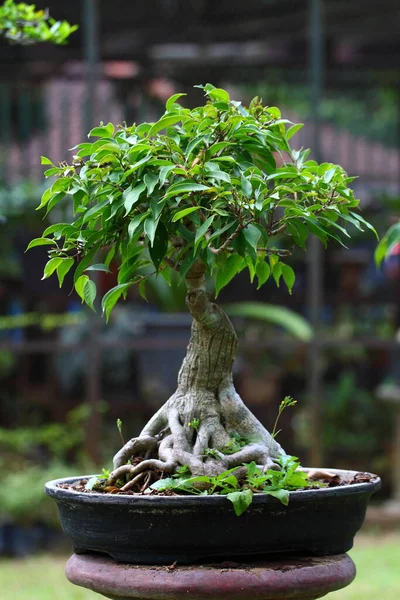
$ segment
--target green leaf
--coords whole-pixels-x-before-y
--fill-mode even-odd
[[[102,303],[102,310],[106,317],[106,321],[108,322],[110,314],[116,303],[122,295],[125,295],[128,290],[131,286],[132,282],[127,283],[118,285],[114,287],[110,290],[103,296]]]
[[[29,243],[25,251],[25,252],[32,248],[39,246],[50,245],[54,245],[56,244],[55,240],[50,239],[46,238],[42,237],[44,238],[36,238]]]
[[[269,264],[264,260],[257,262],[256,269],[256,275],[258,279],[258,283],[257,290],[267,281],[270,275],[271,270]]]
[[[129,213],[135,203],[138,201],[141,194],[146,188],[145,182],[143,182],[134,187],[131,186],[124,191],[123,195],[125,211],[125,216]]]
[[[153,193],[154,189],[157,184],[159,180],[159,176],[158,174],[150,173],[146,173],[144,177],[144,182],[147,188],[147,192],[149,196]]]
[[[286,131],[285,137],[288,142],[299,130],[303,128],[304,124],[297,124],[292,126]]]
[[[207,232],[215,217],[215,215],[211,215],[211,216],[207,218],[205,222],[196,230],[195,241],[195,249],[196,249],[198,245]]]
[[[112,273],[111,272],[109,268],[106,264],[101,263],[97,263],[97,264],[92,265],[85,269],[87,271],[99,271],[108,273]]]
[[[41,164],[44,165],[50,165],[54,166],[52,161],[49,159],[43,156],[41,156]]]
[[[191,213],[201,209],[203,207],[199,206],[192,207],[194,206],[187,208],[186,208],[175,213],[172,219],[172,222],[175,222]]]
[[[61,288],[63,284],[66,275],[72,267],[74,263],[74,259],[72,258],[66,258],[64,259],[60,259],[63,261],[58,265],[57,270],[57,274],[59,282],[59,287]]]
[[[166,199],[176,195],[185,194],[192,192],[199,192],[208,190],[213,189],[205,185],[196,183],[195,181],[185,181],[174,184],[169,187],[167,192],[164,197]]]
[[[241,271],[245,264],[243,258],[237,255],[230,255],[227,260],[225,266],[217,271],[216,280],[216,296],[217,298],[220,292],[233,278],[237,273]]]
[[[46,264],[44,270],[44,274],[42,278],[42,280],[46,279],[51,276],[62,262],[65,259],[61,258],[51,258]]]
[[[78,265],[75,271],[74,276],[74,284],[82,274],[87,268],[90,264],[93,258],[100,247],[102,241],[99,241],[92,246],[86,253]]]
[[[236,516],[239,516],[244,513],[247,509],[252,503],[253,499],[253,492],[249,489],[244,489],[246,490],[237,491],[227,494],[226,498],[232,503],[235,511]]]
[[[374,233],[377,239],[379,239],[378,233],[377,232],[373,226],[368,222],[360,215],[356,213],[352,212],[350,214],[366,227]]]
[[[247,199],[250,199],[253,192],[251,183],[242,173],[241,178],[241,188],[243,193]]]
[[[273,276],[275,280],[277,286],[279,287],[280,281],[280,279],[282,275],[283,264],[281,262],[277,262],[273,265],[272,272]]]
[[[114,126],[112,123],[108,123],[108,125],[106,126],[95,127],[89,132],[88,137],[102,137],[109,138],[113,135],[114,131]]]
[[[260,320],[280,326],[296,338],[302,341],[307,342],[311,340],[313,336],[313,330],[309,322],[300,315],[285,307],[270,304],[253,302],[231,304],[225,307],[228,315],[244,317]]]
[[[295,281],[295,274],[293,270],[289,265],[281,263],[282,267],[282,276],[290,294],[292,293],[292,289]]]
[[[162,117],[158,122],[154,123],[148,133],[148,138],[154,135],[160,131],[174,125],[180,121],[184,118],[182,115],[179,114],[175,115]]]
[[[87,222],[92,219],[96,214],[98,219],[103,213],[105,207],[109,205],[109,200],[107,199],[100,203],[95,205],[86,211],[84,214],[82,222],[83,224]]]
[[[83,291],[82,289],[83,297],[85,302],[91,309],[95,311],[94,304],[94,299],[95,301],[97,291],[95,282],[91,280],[88,278],[85,282],[83,286]]]
[[[157,227],[158,220],[157,222],[152,214],[151,216],[147,217],[144,223],[144,231],[148,238],[150,243],[150,246],[153,246]]]
[[[173,108],[173,106],[177,100],[181,97],[188,95],[184,93],[178,93],[176,94],[175,94],[168,99],[166,103],[166,110],[169,111]]]
[[[253,224],[249,224],[244,230],[243,228],[243,233],[247,241],[251,247],[255,250],[257,249],[257,245],[260,238],[261,234],[260,230],[254,225]]]
[[[83,289],[85,284],[89,279],[90,278],[86,275],[81,275],[77,280],[74,285],[76,291],[80,298],[81,298],[82,302],[84,301]]]
[[[147,302],[148,302],[146,294],[146,287],[147,279],[146,281],[145,279],[141,281],[138,286],[138,290],[141,297]]]
[[[228,92],[227,92],[223,89],[219,88],[215,88],[208,91],[207,92],[208,96],[214,100],[226,103],[228,103],[230,99]]]
[[[289,491],[283,489],[279,489],[275,490],[265,489],[264,492],[265,493],[273,497],[278,499],[283,505],[287,506],[289,503]]]
[[[133,236],[144,219],[147,218],[150,213],[149,209],[148,211],[137,216],[133,218],[130,222],[128,226],[128,235],[131,240]]]
[[[158,272],[158,270],[161,262],[164,258],[166,254],[168,247],[168,232],[163,223],[159,223],[156,230],[153,245],[150,246],[149,249],[150,256],[155,267]]]

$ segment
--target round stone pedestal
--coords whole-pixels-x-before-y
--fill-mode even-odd
[[[67,578],[74,584],[85,587],[113,600],[250,600],[313,600],[349,585],[355,577],[355,565],[347,554],[326,557],[299,557],[239,563],[233,562],[225,562],[206,565],[180,566],[140,566],[118,563],[107,557],[98,555],[73,555],[67,563],[66,572]]]

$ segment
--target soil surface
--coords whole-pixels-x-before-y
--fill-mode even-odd
[[[87,489],[86,486],[88,479],[84,478],[71,484],[63,483],[58,484],[58,488],[90,494],[100,494],[137,495],[179,496],[177,495],[194,495],[190,493],[182,491],[178,492],[170,490],[159,491],[148,488],[153,482],[163,478],[163,473],[154,471],[151,475],[151,480],[138,482],[135,490],[123,491],[118,486],[110,486],[106,487],[102,490],[98,489],[94,490]],[[315,470],[309,486],[298,491],[317,489],[324,487],[330,488],[369,482],[375,477],[368,473],[358,472],[352,478],[342,478],[335,474],[334,476],[328,471],[319,471]],[[135,461],[139,462],[144,459],[136,458]],[[263,493],[262,491],[254,490],[254,493]],[[296,493],[295,490],[290,493]]]

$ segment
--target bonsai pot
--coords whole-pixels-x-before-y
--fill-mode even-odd
[[[117,561],[134,564],[192,564],[199,561],[208,562],[238,557],[291,555],[326,556],[344,553],[352,548],[354,537],[363,522],[369,497],[380,487],[380,478],[372,474],[372,481],[333,487],[291,492],[288,506],[284,506],[276,499],[264,494],[256,494],[250,507],[239,517],[235,515],[232,505],[226,497],[218,495],[203,496],[121,495],[94,493],[85,493],[59,487],[59,484],[71,484],[87,477],[78,477],[54,480],[46,484],[46,493],[57,501],[63,531],[71,538],[75,553],[93,552],[107,554]],[[329,469],[345,480],[351,480],[357,472]]]

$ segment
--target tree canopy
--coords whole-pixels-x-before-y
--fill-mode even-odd
[[[63,44],[72,33],[78,29],[78,25],[71,25],[66,21],[57,21],[50,16],[47,10],[37,10],[35,4],[17,3],[13,0],[7,0],[0,8],[0,34],[11,42],[21,44],[30,44],[40,42],[50,42],[56,44]]]
[[[48,167],[44,175],[57,178],[44,192],[39,208],[51,213],[66,196],[70,199],[72,217],[69,222],[51,225],[27,247],[50,245],[49,258],[44,271],[44,279],[56,272],[61,286],[67,273],[74,268],[74,286],[81,299],[93,308],[97,285],[89,278],[92,271],[118,269],[118,284],[103,297],[102,306],[107,318],[116,302],[133,284],[138,284],[143,295],[146,278],[155,271],[170,282],[172,269],[183,278],[198,258],[206,265],[207,275],[215,277],[217,295],[237,273],[247,268],[252,282],[256,277],[259,288],[272,276],[278,286],[282,278],[291,292],[296,276],[287,259],[295,247],[305,249],[309,234],[317,236],[325,246],[330,238],[343,245],[349,235],[348,226],[373,229],[356,210],[359,203],[349,185],[354,180],[339,165],[309,160],[309,150],[291,148],[291,139],[302,126],[283,118],[278,108],[265,106],[257,96],[246,109],[240,102],[231,100],[227,91],[208,84],[202,87],[207,98],[204,105],[191,109],[182,107],[178,101],[185,94],[176,94],[167,101],[165,112],[157,122],[117,126],[102,123],[89,132],[89,141],[76,145],[72,162],[56,164],[42,156],[42,163]]]

